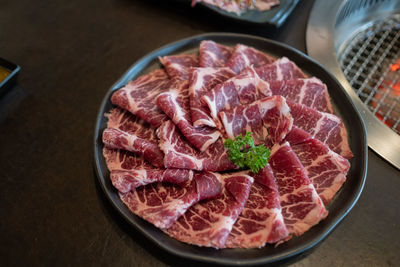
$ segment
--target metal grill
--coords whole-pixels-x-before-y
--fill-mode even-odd
[[[355,34],[342,50],[338,57],[340,66],[346,78],[359,97],[379,119],[400,135],[400,70],[393,71],[392,67],[400,58],[400,14],[396,14],[381,21],[376,21],[372,23],[365,29]]]

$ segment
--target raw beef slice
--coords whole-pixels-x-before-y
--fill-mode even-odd
[[[282,217],[279,195],[272,170],[269,164],[261,170],[257,174],[249,173],[255,180],[251,188],[248,199],[242,212],[234,225],[225,245],[227,247],[232,248],[236,247],[245,248],[252,248],[265,246],[266,243],[275,243],[288,237],[288,231]]]
[[[167,89],[166,86],[169,82],[167,74],[162,69],[158,69],[141,76],[135,80],[130,82],[126,85],[114,93],[111,98],[112,103],[132,113],[156,127],[159,127],[163,121],[167,120],[167,116],[159,109],[155,102],[156,96]]]
[[[210,40],[205,40],[200,43],[199,52],[199,63],[200,67],[224,67],[227,61],[230,57],[233,51],[232,47],[222,45]]]
[[[141,217],[161,229],[169,228],[186,210],[199,201],[208,198],[212,198],[221,195],[222,187],[217,176],[207,172],[205,173],[199,173],[195,174],[194,179],[181,186],[172,184],[160,183],[155,183],[140,187],[133,191],[124,194],[120,193],[120,198],[129,209],[135,214]]]
[[[104,116],[108,118],[107,124],[107,128],[115,128],[133,135],[135,135],[140,138],[145,139],[152,142],[158,142],[156,133],[156,129],[148,123],[141,119],[135,116],[131,113],[125,110],[118,108],[113,108],[109,113]]]
[[[186,81],[178,79],[173,79],[171,82],[170,88],[167,92],[160,94],[157,98],[156,103],[178,127],[187,140],[199,150],[204,151],[219,138],[220,134],[218,130],[207,127],[193,127],[190,116],[189,97],[189,88],[188,90],[189,83]]]
[[[102,140],[105,146],[105,147],[113,149],[121,149],[129,151],[134,153],[145,158],[149,162],[153,165],[157,167],[163,167],[164,154],[159,148],[157,143],[146,140],[139,137],[133,134],[130,134],[121,130],[112,128],[107,128],[103,131]]]
[[[191,54],[185,54],[183,55],[173,55],[169,56],[159,57],[160,62],[164,65],[166,71],[171,78],[178,77],[182,79],[187,80],[189,79],[190,69],[192,67],[197,67],[199,66],[198,57],[197,55]]]
[[[259,67],[255,69],[260,78],[265,81],[280,80],[291,80],[299,78],[306,78],[306,75],[297,67],[295,63],[291,61],[285,57],[283,57],[270,64]]]
[[[309,79],[281,80],[279,81],[269,81],[269,87],[273,95],[280,95],[286,98],[291,101],[310,107],[323,112],[333,113],[333,109],[330,100],[326,85],[322,83],[319,79],[314,77]]]
[[[183,184],[187,181],[193,179],[193,171],[181,169],[170,169],[156,168],[148,163],[141,157],[136,156],[127,151],[107,149],[109,148],[103,148],[103,154],[106,160],[107,167],[110,172],[110,178],[113,185],[119,192],[124,193],[131,191],[140,186],[152,183],[165,181],[166,182],[177,184]]]
[[[201,246],[213,247],[218,248],[223,248],[233,225],[241,212],[248,198],[250,189],[254,179],[245,173],[231,173],[229,174],[219,175],[223,185],[222,193],[218,198],[212,199],[198,203],[187,210],[185,214],[178,219],[176,223],[164,231],[169,235],[180,241]]]
[[[259,77],[252,67],[250,67],[245,72],[230,79],[221,84],[218,85],[202,97],[202,101],[207,104],[208,108],[210,111],[211,116],[218,125],[218,113],[224,110],[233,108],[242,104],[249,104],[261,98],[272,95],[272,93],[269,89],[269,85],[259,78]]]
[[[210,117],[210,112],[207,106],[200,98],[217,85],[224,82],[235,75],[229,68],[213,68],[209,67],[207,68],[193,68],[191,74],[189,90],[190,102],[190,107],[192,122],[195,127],[204,126],[216,127],[214,120]]]
[[[239,74],[243,70],[250,66],[258,67],[263,65],[272,63],[275,59],[271,56],[252,47],[246,46],[238,43],[235,47],[234,51],[229,59],[226,64],[226,66],[232,69],[235,73]]]
[[[314,186],[321,199],[323,200],[324,204],[328,204],[346,180],[346,175],[350,166],[349,161],[331,150],[322,142],[316,139],[309,139],[308,141],[292,146],[293,151],[294,151],[305,169],[307,174]]]
[[[180,133],[175,125],[171,121],[167,121],[158,128],[157,133],[160,140],[159,146],[165,155],[164,162],[165,167],[170,168],[190,169],[208,171],[221,171],[237,169],[237,168],[230,160],[221,138],[219,139],[213,144],[208,147],[206,151],[200,152],[189,144]]]
[[[305,170],[298,158],[291,148],[288,142],[281,145],[277,144],[272,148],[271,155],[269,162],[276,178],[276,183],[279,191],[283,217],[290,234],[299,236],[318,223],[327,216],[328,212],[325,208],[321,199],[318,195]]]
[[[284,98],[280,96],[272,96],[254,102],[248,105],[244,105],[228,110],[220,112],[219,115],[228,138],[233,139],[237,136],[246,134],[246,132],[251,132],[256,144],[266,144],[267,146],[271,146],[276,143],[280,143],[290,131],[292,127],[293,121],[289,108]]]
[[[318,111],[300,104],[289,101],[287,101],[294,119],[293,124],[298,127],[311,134],[315,138],[326,144],[335,152],[348,159],[352,158],[353,156],[347,140],[347,132],[340,118],[332,114]]]

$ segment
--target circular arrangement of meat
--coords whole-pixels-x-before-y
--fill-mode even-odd
[[[177,240],[195,245],[218,248],[252,248],[285,242],[292,237],[301,235],[328,215],[325,205],[329,203],[344,183],[350,166],[349,161],[353,156],[348,144],[346,130],[340,118],[334,115],[326,85],[315,77],[307,77],[295,63],[284,57],[276,58],[254,48],[241,44],[231,47],[209,41],[201,41],[198,54],[165,56],[160,58],[163,68],[152,71],[130,82],[113,94],[111,100],[115,106],[107,115],[108,119],[107,128],[103,131],[104,154],[112,183],[119,193],[120,198],[131,211]],[[257,173],[238,168],[229,158],[223,141],[251,131],[255,144],[262,144],[271,149],[271,156],[267,165]]]

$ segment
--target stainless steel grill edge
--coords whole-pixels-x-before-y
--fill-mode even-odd
[[[348,0],[332,1],[316,0],[309,19],[306,36],[307,53],[329,69],[336,77],[350,96],[363,117],[368,133],[368,144],[376,152],[400,170],[400,135],[395,132],[400,123],[400,117],[396,118],[390,117],[400,105],[399,97],[390,95],[393,99],[388,99],[387,88],[382,89],[389,65],[400,56],[399,38],[400,34],[400,1],[382,0],[352,1]],[[390,119],[392,129],[386,125]],[[386,108],[384,101],[391,100]]]

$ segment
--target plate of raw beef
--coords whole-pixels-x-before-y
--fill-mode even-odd
[[[239,15],[236,10],[236,12],[230,12],[226,10],[222,7],[217,6],[219,1],[197,1],[195,7],[198,5],[210,10],[226,18],[237,21],[246,23],[263,25],[268,24],[272,25],[276,27],[280,27],[290,15],[293,11],[297,4],[298,4],[299,0],[280,0],[278,1],[264,1],[273,5],[262,11],[257,9],[253,9],[242,11]],[[185,0],[184,2],[194,2],[191,0]],[[216,4],[211,4],[207,2],[216,2]]]
[[[302,53],[284,44],[254,36],[224,33],[210,33],[179,40],[150,53],[134,63],[110,89],[101,104],[96,124],[94,145],[95,167],[101,187],[112,204],[127,221],[158,246],[175,255],[203,262],[239,265],[270,263],[299,254],[316,245],[326,237],[353,207],[362,192],[367,172],[367,144],[365,128],[359,113],[337,80],[321,65]],[[264,144],[272,150],[268,164],[256,174],[236,167],[229,158],[223,141],[250,131],[256,144]]]

